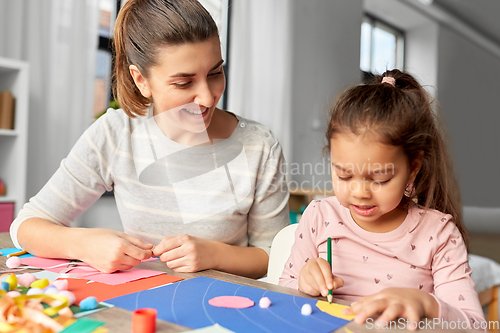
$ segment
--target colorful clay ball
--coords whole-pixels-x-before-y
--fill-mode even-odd
[[[98,304],[97,300],[95,297],[91,296],[82,300],[79,305],[80,309],[84,311],[93,310],[97,308]]]
[[[55,295],[59,293],[59,290],[55,287],[52,285],[47,286],[49,287],[44,288],[44,293],[48,295]]]
[[[35,281],[29,286],[32,288],[38,288],[42,289],[48,286],[49,284],[49,283],[48,279],[40,279]]]
[[[269,308],[271,304],[271,302],[269,298],[267,297],[262,297],[259,302],[259,306],[262,308]]]
[[[26,288],[29,288],[31,284],[37,280],[37,279],[33,274],[27,273],[25,273],[20,276],[19,275],[18,281],[19,285],[20,285]]]
[[[312,314],[312,308],[310,304],[307,303],[303,305],[301,309],[301,314],[307,316]]]
[[[58,295],[60,295],[66,297],[68,300],[68,305],[73,305],[76,299],[75,295],[70,291],[66,290],[61,290],[63,291],[59,291]]]
[[[11,257],[6,260],[6,265],[7,267],[12,269],[13,268],[18,268],[22,263],[20,258],[16,256],[12,257]]]
[[[52,283],[52,285],[58,289],[59,291],[63,290],[67,290],[68,288],[68,280],[62,279],[61,280],[57,280]]]
[[[6,295],[12,298],[16,297],[21,296],[21,293],[19,291],[15,290],[11,291],[10,291],[6,293]]]
[[[18,282],[16,276],[14,274],[10,274],[5,280],[9,285],[9,289],[6,291],[10,291],[13,290],[17,288]]]
[[[37,295],[44,294],[43,290],[40,288],[31,288],[27,291],[26,295],[30,296],[31,295]]]

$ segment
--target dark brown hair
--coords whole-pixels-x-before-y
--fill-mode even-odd
[[[120,10],[117,17],[114,30],[114,38],[115,60],[113,78],[113,90],[120,106],[130,117],[141,116],[147,113],[147,109],[151,101],[143,96],[137,88],[129,71],[129,65],[135,65],[144,77],[148,78],[150,67],[157,65],[157,59],[158,49],[165,46],[201,42],[218,35],[217,27],[213,19],[204,7],[197,0],[128,0]]]
[[[432,100],[422,86],[409,74],[396,70],[390,70],[381,75],[375,76],[372,83],[353,87],[347,90],[340,95],[330,113],[330,119],[326,136],[328,142],[327,149],[331,149],[331,139],[334,134],[347,130],[356,134],[375,133],[381,142],[397,146],[401,146],[411,165],[419,156],[423,156],[422,165],[413,184],[413,189],[405,200],[412,200],[426,209],[434,209],[447,214],[451,214],[466,244],[468,244],[468,236],[463,224],[461,206],[461,198],[458,184],[439,124],[438,118],[432,108]],[[386,82],[382,83],[383,77],[389,77],[395,80],[395,85]]]

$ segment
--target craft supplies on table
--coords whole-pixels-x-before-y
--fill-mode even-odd
[[[106,302],[131,311],[144,307],[155,308],[158,312],[158,318],[170,322],[194,329],[210,326],[216,323],[232,331],[239,332],[302,332],[307,331],[320,333],[325,332],[330,332],[348,323],[349,319],[335,317],[320,310],[316,305],[317,300],[313,299],[280,293],[203,277],[197,277],[172,284],[111,299]],[[272,302],[269,308],[263,308],[256,306],[240,309],[235,309],[211,306],[209,300],[219,296],[240,296],[249,298],[257,305],[262,297],[268,297]],[[300,316],[302,304],[310,303],[312,310],[311,316]],[[331,303],[332,307],[338,308],[338,314],[345,306]]]

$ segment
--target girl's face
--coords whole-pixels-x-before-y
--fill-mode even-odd
[[[407,211],[398,207],[402,199],[407,185],[412,183],[420,168],[420,162],[414,163],[414,167],[410,168],[409,162],[401,147],[381,143],[373,134],[358,135],[347,131],[334,134],[331,140],[332,179],[335,193],[341,205],[349,209],[352,217],[361,228],[373,232],[386,232],[396,229],[403,221],[406,216]]]
[[[158,52],[158,64],[150,68],[148,78],[144,77],[134,65],[130,65],[130,71],[138,88],[145,97],[151,97],[154,103],[154,115],[163,132],[172,139],[190,133],[204,133],[210,125],[217,104],[225,88],[225,79],[223,71],[219,38],[215,36],[205,41],[201,42],[167,46],[160,48]]]

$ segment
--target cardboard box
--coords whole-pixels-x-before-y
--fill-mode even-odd
[[[4,91],[0,93],[0,129],[14,129],[14,113],[15,103],[13,95],[10,91]]]
[[[0,232],[9,232],[10,226],[12,222],[14,219],[14,215],[15,203],[13,202],[7,202],[3,203],[0,203]]]

